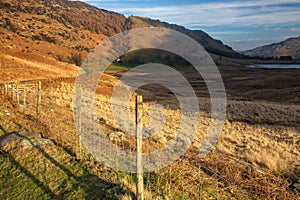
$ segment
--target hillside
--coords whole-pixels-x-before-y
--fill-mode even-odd
[[[81,64],[76,62],[76,59],[83,57],[101,41],[117,33],[127,29],[127,19],[122,15],[98,9],[82,2],[61,0],[40,1],[38,0],[27,0],[23,1],[19,0],[14,1],[8,0],[3,0],[0,3],[1,12],[0,10],[0,41],[1,45],[0,50],[3,53],[12,54],[10,53],[20,52],[32,54],[38,54],[54,58],[60,61]]]
[[[291,38],[281,42],[263,46],[243,52],[246,55],[253,57],[275,57],[288,56],[292,56],[294,60],[295,59],[300,59],[300,35],[299,37]]]
[[[134,17],[127,18],[123,15],[99,9],[79,1],[55,0],[44,1],[38,0],[2,0],[0,3],[0,52],[3,54],[12,54],[21,52],[24,54],[31,54],[27,57],[35,58],[31,55],[40,55],[54,58],[59,61],[80,65],[83,58],[102,41],[111,36],[126,30],[133,28],[149,26],[155,26],[171,28],[184,33],[192,37],[205,47],[209,52],[220,55],[234,57],[241,56],[220,41],[215,40],[205,33],[201,31],[192,31],[180,26],[169,24],[146,18]]]
[[[136,177],[134,173],[127,173],[122,170],[110,168],[98,158],[90,148],[99,147],[101,143],[81,143],[85,136],[101,136],[126,152],[134,153],[136,149],[136,138],[122,127],[124,120],[135,119],[136,111],[134,102],[129,103],[129,109],[123,105],[127,102],[112,101],[112,95],[119,78],[136,64],[164,61],[166,65],[172,66],[187,79],[197,95],[200,109],[198,129],[188,132],[188,138],[194,133],[193,142],[184,154],[172,164],[161,169],[144,173],[145,200],[168,199],[298,199],[300,194],[300,134],[300,70],[288,69],[284,71],[277,69],[272,70],[249,68],[244,66],[261,60],[247,59],[239,59],[242,55],[200,30],[189,30],[181,26],[141,17],[133,16],[127,18],[123,15],[93,7],[81,1],[55,0],[0,0],[0,195],[1,199],[114,199],[127,200],[136,199]],[[193,68],[179,62],[182,58],[164,51],[141,50],[124,55],[125,59],[121,58],[122,63],[114,63],[109,71],[101,76],[95,96],[95,102],[90,101],[91,90],[82,88],[74,93],[74,85],[80,64],[85,56],[98,44],[109,37],[126,30],[150,26],[171,28],[194,38],[208,50],[217,64],[224,81],[227,98],[227,117],[217,145],[204,159],[199,158],[201,144],[212,122],[210,94],[205,82]],[[187,131],[186,125],[196,125],[180,120],[186,118],[175,94],[166,87],[156,84],[148,84],[136,91],[143,96],[143,127],[147,136],[143,140],[142,151],[145,155],[145,163],[151,162],[151,155],[146,155],[170,144],[182,130]],[[123,117],[122,113],[114,113],[116,107],[118,111],[129,110],[130,117]],[[159,121],[162,130],[158,130],[151,124]],[[130,75],[143,77],[150,75],[141,72]],[[82,111],[82,104],[90,104],[86,112]],[[101,128],[102,133],[92,128],[96,124]],[[178,149],[170,149],[170,153],[175,153]],[[178,145],[185,145],[183,139]],[[160,163],[155,161],[155,165],[160,167]],[[174,78],[165,76],[164,80]]]
[[[131,28],[150,27],[148,26],[161,27],[172,29],[180,32],[189,36],[195,40],[205,48],[208,52],[219,55],[230,57],[240,57],[241,55],[236,52],[230,47],[226,45],[224,45],[221,41],[217,40],[216,40],[211,37],[206,33],[200,30],[191,30],[187,29],[182,26],[179,26],[175,24],[171,24],[157,20],[150,19],[150,18],[132,16],[128,18],[131,25]]]

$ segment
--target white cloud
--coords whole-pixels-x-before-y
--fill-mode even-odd
[[[290,30],[293,32],[300,32],[300,28],[291,28]]]
[[[276,28],[264,28],[265,31],[282,31],[283,29],[279,27],[274,27]]]
[[[246,31],[209,31],[209,34],[214,35],[229,35],[244,34],[249,34],[252,32]]]
[[[285,40],[289,38],[294,37],[293,35],[287,35],[283,37],[277,37],[269,38],[271,37],[265,38],[252,38],[240,40],[229,40],[223,41],[227,44],[229,44],[236,50],[247,50],[255,48],[260,46],[267,45],[273,43],[277,43]]]
[[[171,6],[149,7],[130,7],[114,8],[114,11],[123,13],[149,17],[161,20],[184,25],[189,27],[194,26],[209,26],[224,25],[245,26],[266,25],[270,25],[286,23],[298,23],[300,20],[299,7],[283,7],[278,5],[283,4],[282,0],[256,0],[254,1],[238,1],[223,3],[206,3],[200,4]],[[284,4],[294,4],[299,3],[299,0],[285,0]]]
[[[293,35],[300,33],[300,27],[297,26],[300,24],[299,0],[241,0],[227,1],[223,3],[219,1],[211,1],[208,3],[203,3],[189,4],[184,2],[180,5],[160,6],[156,6],[149,0],[137,1],[139,0],[83,0],[83,1],[105,9],[110,10],[128,15],[134,15],[148,17],[185,26],[188,28],[205,29],[211,35],[219,39],[225,40],[226,43],[238,50],[248,49],[267,44],[284,40]],[[214,26],[218,26],[225,27],[223,31],[214,31]],[[244,39],[248,37],[259,37],[263,38]],[[257,31],[263,31],[264,35]],[[241,40],[233,40],[235,39],[243,39]]]

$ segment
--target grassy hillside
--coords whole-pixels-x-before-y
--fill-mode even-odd
[[[42,96],[41,113],[38,118],[36,112],[37,97],[34,89],[28,90],[27,105],[24,109],[15,102],[16,98],[0,93],[0,199],[120,199],[126,200],[135,199],[135,175],[114,170],[100,163],[83,147],[83,154],[79,150],[79,139],[75,127],[72,109],[72,102],[74,82],[83,58],[98,44],[109,37],[128,29],[151,26],[171,28],[189,35],[205,47],[211,54],[218,65],[223,78],[228,98],[227,119],[219,141],[214,150],[204,159],[199,158],[199,147],[209,125],[210,100],[206,85],[202,78],[182,59],[166,52],[145,50],[130,53],[121,58],[122,63],[114,63],[108,69],[109,75],[104,75],[97,88],[98,98],[96,102],[97,120],[107,135],[115,131],[121,131],[113,120],[111,110],[110,97],[119,77],[133,66],[144,63],[159,62],[172,66],[187,78],[197,94],[201,110],[200,126],[193,143],[186,153],[171,165],[151,173],[144,173],[145,199],[297,199],[296,192],[300,190],[300,150],[299,146],[300,118],[300,95],[299,70],[284,70],[250,69],[245,66],[259,60],[243,60],[229,57],[241,57],[230,48],[201,31],[191,31],[183,27],[141,17],[129,17],[96,8],[79,1],[55,0],[44,1],[38,0],[1,0],[0,7],[0,83],[42,79]],[[169,119],[168,124],[144,146],[144,151],[150,151],[153,144],[157,148],[166,145],[175,136],[174,127],[178,127],[180,111],[176,97],[168,89],[149,84],[138,91],[145,99],[145,116],[154,102],[165,105]],[[121,145],[129,145],[134,150],[135,140],[127,135]],[[151,119],[146,115],[144,123],[150,123]]]
[[[212,53],[233,57],[241,57],[233,49],[223,44],[221,41],[215,40],[202,31],[192,31],[179,26],[157,21],[146,18],[134,17],[127,18],[123,15],[99,9],[79,1],[55,0],[48,1],[30,0],[18,0],[14,1],[10,0],[2,0],[0,3],[1,12],[0,13],[0,53],[10,54],[9,55],[21,52],[36,55],[36,54],[53,58],[57,60],[80,65],[84,57],[102,41],[116,34],[132,28],[137,28],[151,26],[155,26],[169,28],[176,30],[188,35],[193,38],[206,48],[206,50]]]
[[[24,198],[35,199],[135,199],[135,175],[115,171],[99,163],[86,152],[83,155],[83,159],[78,159],[77,152],[78,154],[78,141],[72,117],[72,113],[69,108],[65,106],[62,99],[54,103],[44,93],[41,118],[37,120],[34,109],[27,109],[23,112],[6,96],[1,96],[0,102],[0,142],[1,146],[0,161],[0,190],[1,198],[6,199],[22,199]],[[218,189],[216,189],[216,178],[188,160],[182,159],[168,167],[150,174],[145,174],[145,191],[146,199],[160,199],[164,198],[179,199],[192,199],[200,197],[207,199],[219,197],[222,199],[234,199],[238,198],[247,199],[248,195],[233,186],[229,185],[222,181],[218,182]],[[63,97],[62,93],[66,96],[65,90],[69,88],[70,80],[64,84],[53,80],[44,83],[45,90],[50,89],[55,90],[59,88],[59,97]],[[41,138],[34,134],[23,137],[16,137],[14,133],[18,132],[22,135],[22,131],[29,131],[35,133],[41,133]],[[52,96],[55,100],[55,92],[48,96]],[[191,180],[186,182],[183,180]]]
[[[134,28],[147,27],[151,26],[156,27],[160,27],[172,29],[180,32],[192,38],[200,44],[210,53],[211,53],[223,56],[232,57],[241,57],[241,55],[236,52],[230,47],[226,45],[224,45],[221,41],[213,39],[213,38],[206,33],[200,30],[190,30],[178,25],[174,24],[170,24],[157,20],[153,20],[149,18],[134,16],[129,17],[129,19],[131,23],[131,27]]]
[[[22,80],[44,79],[48,78],[63,77],[72,77],[76,76],[79,68],[74,65],[61,62],[49,57],[36,54],[26,53],[19,52],[21,53],[14,53],[8,54],[4,53],[0,53],[0,71],[1,69],[0,78],[0,83],[10,82],[14,82]]]
[[[108,37],[127,29],[127,19],[122,15],[98,9],[94,7],[79,1],[55,0],[47,1],[29,0],[23,1],[19,0],[15,1],[8,0],[4,0],[0,2],[1,13],[0,24],[0,40],[1,44],[0,51],[5,53],[26,52],[34,54],[38,54],[54,58],[61,61],[68,62],[74,62],[74,55],[80,55],[84,56],[100,42]]]

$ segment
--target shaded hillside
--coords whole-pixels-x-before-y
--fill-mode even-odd
[[[292,59],[300,59],[300,36],[295,38],[290,38],[282,42],[267,45],[253,49],[249,50],[244,52],[244,54],[252,57],[273,57],[290,56],[294,58]]]
[[[132,28],[150,26],[156,26],[170,28],[179,31],[188,35],[196,40],[210,52],[216,54],[225,56],[236,57],[241,56],[228,46],[223,45],[221,41],[215,40],[205,33],[199,30],[194,32],[183,27],[145,18],[135,17],[127,18],[123,15],[100,9],[79,1],[55,0],[49,0],[45,1],[41,0],[0,0],[0,52],[7,54],[13,54],[17,52],[32,54],[38,54],[54,58],[60,61],[73,63],[79,65],[81,60],[85,56],[102,41],[111,36],[121,32]]]
[[[200,30],[191,30],[187,29],[182,26],[179,26],[175,24],[171,24],[157,20],[154,20],[149,18],[132,16],[133,17],[129,17],[129,20],[132,28],[148,27],[149,26],[160,27],[169,28],[180,32],[185,34],[189,36],[201,44],[208,52],[219,55],[230,57],[239,57],[241,56],[230,47],[226,45],[224,45],[221,41],[217,40],[216,40],[211,37],[206,33]]]

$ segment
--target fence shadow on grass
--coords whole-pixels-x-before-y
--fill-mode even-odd
[[[2,150],[2,156],[7,156],[12,165],[13,165],[35,183],[44,193],[46,195],[51,199],[66,199],[76,191],[81,190],[81,198],[88,199],[120,199],[121,196],[125,194],[135,200],[135,195],[128,189],[124,188],[124,185],[113,183],[103,179],[95,174],[91,173],[87,168],[86,164],[80,161],[74,161],[73,165],[77,165],[81,168],[80,175],[76,175],[76,171],[72,171],[67,167],[55,158],[45,151],[43,146],[36,145],[33,140],[29,138],[16,133],[10,133],[15,134],[14,138],[25,140],[29,141],[32,147],[38,150],[44,158],[52,163],[55,167],[63,172],[67,177],[61,186],[62,188],[71,183],[71,187],[69,189],[59,192],[55,192],[48,186],[47,181],[42,181],[33,174],[30,169],[23,165],[17,160],[11,151],[7,150]],[[0,141],[8,138],[10,134],[6,134],[5,136],[0,136]],[[70,156],[70,152],[66,152],[62,147],[56,147],[62,149],[63,152]],[[46,146],[52,148],[54,147],[48,146]],[[73,182],[69,181],[73,179]]]

